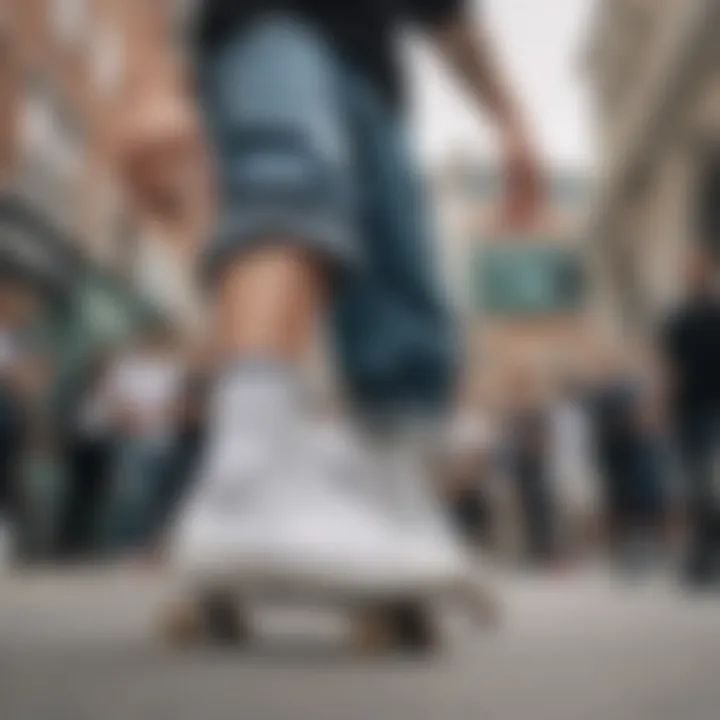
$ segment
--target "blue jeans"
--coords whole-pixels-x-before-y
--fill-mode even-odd
[[[713,570],[720,575],[720,499],[718,495],[718,482],[716,476],[720,454],[720,412],[714,411],[701,414],[680,420],[678,431],[678,438],[683,477],[687,494],[691,536],[691,561],[703,566],[707,564],[714,565]]]
[[[296,244],[328,264],[336,280],[331,311],[334,341],[341,371],[349,391],[360,408],[383,414],[438,411],[446,404],[455,382],[456,336],[439,283],[424,192],[410,156],[401,119],[366,79],[346,66],[317,32],[292,15],[280,15],[251,24],[221,46],[206,51],[199,63],[199,92],[210,140],[216,156],[221,194],[221,212],[216,232],[207,249],[207,270],[211,279],[240,254],[270,241]]]
[[[159,530],[164,514],[164,499],[168,493],[168,484],[175,481],[170,472],[173,447],[170,437],[128,437],[120,440],[116,449],[113,484],[108,519],[108,543],[111,550],[124,550],[149,546]]]
[[[24,434],[24,420],[21,409],[17,400],[6,388],[0,387],[0,519],[16,515],[19,511],[19,473],[22,457]]]

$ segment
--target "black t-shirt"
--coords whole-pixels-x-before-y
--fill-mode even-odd
[[[678,420],[690,419],[706,413],[720,411],[720,301],[707,298],[699,298],[689,302],[671,317],[664,329],[662,340],[674,387],[675,414]]]
[[[406,23],[432,28],[443,24],[460,13],[467,0],[204,0],[199,23],[199,39],[201,46],[208,47],[219,43],[244,24],[272,11],[288,11],[309,21],[319,29],[336,49],[344,61],[374,81],[386,97],[394,101],[400,97],[402,84],[397,59],[397,37],[399,28]]]

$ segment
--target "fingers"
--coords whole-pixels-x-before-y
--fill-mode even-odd
[[[186,218],[202,212],[198,206],[207,202],[208,173],[197,120],[192,107],[185,98],[169,94],[165,96],[153,97],[139,103],[123,124],[123,130],[118,143],[119,166],[130,198],[142,215],[165,225],[174,225],[184,222]]]
[[[497,223],[507,232],[526,230],[531,229],[538,223],[545,212],[546,206],[544,175],[539,157],[523,126],[513,124],[504,129],[501,135],[502,141],[502,152],[504,167],[505,191]]]

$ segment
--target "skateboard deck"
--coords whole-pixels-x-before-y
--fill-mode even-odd
[[[366,602],[354,604],[348,607],[353,624],[349,639],[352,649],[365,655],[373,655],[396,651],[419,653],[433,652],[442,645],[438,612],[430,603],[409,599],[370,604]],[[161,630],[165,640],[173,646],[181,648],[205,644],[239,648],[249,646],[253,638],[252,622],[247,606],[241,597],[227,592],[218,592],[197,596],[165,607],[161,619]]]
[[[244,648],[252,643],[253,633],[250,605],[259,601],[282,599],[284,603],[316,607],[340,607],[347,611],[351,619],[350,643],[353,650],[368,655],[398,652],[421,654],[435,652],[442,647],[444,639],[440,619],[444,600],[452,599],[480,626],[495,626],[499,619],[499,602],[485,585],[479,583],[461,588],[444,596],[398,596],[378,598],[347,593],[285,594],[252,593],[238,586],[219,585],[213,588],[185,589],[162,608],[160,619],[161,634],[168,643],[179,648],[207,644]]]

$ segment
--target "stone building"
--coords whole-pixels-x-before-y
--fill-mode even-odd
[[[598,0],[584,63],[594,99],[597,127],[600,186],[589,229],[598,253],[600,307],[607,326],[638,336],[652,329],[657,319],[680,292],[683,250],[694,240],[720,242],[720,41],[720,2],[716,0]]]
[[[125,201],[113,151],[113,135],[132,88],[152,61],[137,42],[138,32],[151,21],[172,26],[164,2],[139,3],[122,0],[23,0],[0,4],[0,264],[15,277],[20,277],[41,297],[48,297],[50,315],[58,309],[57,294],[62,294],[66,311],[63,322],[90,343],[94,334],[111,334],[130,329],[149,315],[156,314],[175,324],[189,321],[194,305],[182,259],[155,233],[148,232]],[[91,327],[80,327],[86,319]]]

